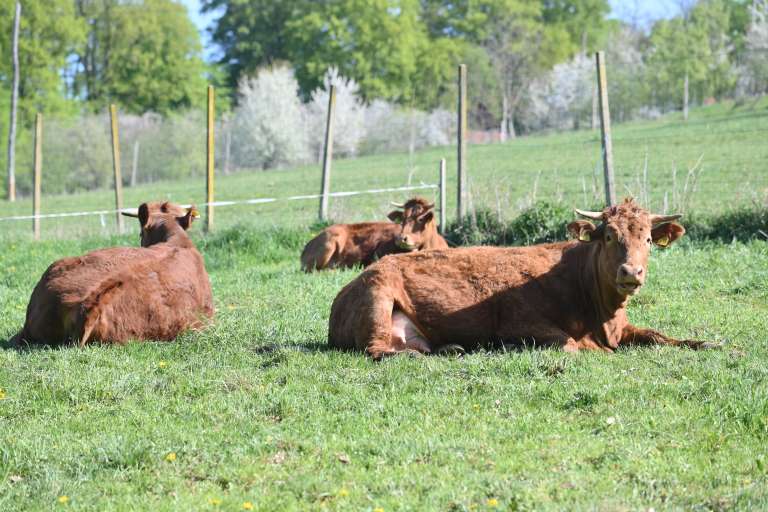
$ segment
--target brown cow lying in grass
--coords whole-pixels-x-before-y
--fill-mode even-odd
[[[213,314],[212,294],[203,259],[186,233],[197,213],[194,207],[188,209],[168,203],[145,203],[140,206],[137,214],[124,214],[139,218],[141,226],[141,248],[120,247],[97,250],[78,257],[65,258],[53,263],[46,271],[32,293],[23,329],[11,340],[11,344],[34,343],[57,344],[77,341],[81,346],[91,342],[122,343],[132,340],[171,340],[184,330],[201,327]]]
[[[387,216],[394,222],[375,222],[352,224],[336,224],[327,228],[306,244],[301,256],[302,269],[307,272],[340,267],[367,266],[388,254],[423,250],[448,248],[446,241],[438,233],[433,211],[434,205],[421,198],[412,198],[403,205],[395,205],[403,209],[393,211]]]
[[[332,347],[363,350],[376,359],[403,351],[430,353],[458,343],[460,349],[486,343],[494,343],[559,347],[566,351],[597,350],[612,352],[621,345],[641,345],[662,344],[701,348],[711,345],[699,341],[675,340],[653,330],[634,327],[628,321],[625,309],[629,298],[639,290],[646,278],[647,262],[652,245],[665,246],[684,235],[684,228],[675,222],[679,215],[666,216],[649,214],[630,199],[599,212],[577,212],[598,222],[598,227],[586,220],[575,221],[567,227],[580,240],[515,248],[474,247],[387,257],[367,269],[340,292],[333,303],[329,324],[329,343]]]

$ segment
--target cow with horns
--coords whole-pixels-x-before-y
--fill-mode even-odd
[[[447,249],[448,245],[443,237],[438,233],[434,213],[434,203],[428,203],[425,199],[416,197],[403,204],[391,203],[399,209],[389,212],[388,218],[393,222],[372,222],[352,224],[336,224],[327,228],[307,243],[301,255],[301,266],[304,271],[309,272],[331,268],[352,267],[359,265],[367,266],[388,254],[434,249]]]
[[[624,203],[595,212],[577,210],[578,214],[590,220],[575,220],[567,228],[578,240],[573,241],[512,248],[478,247],[418,253],[385,258],[368,268],[341,291],[333,302],[329,323],[329,345],[339,348],[364,350],[375,359],[401,352],[427,353],[476,347],[481,344],[530,345],[559,348],[566,351],[593,350],[612,352],[621,346],[644,345],[667,345],[703,348],[711,345],[700,341],[676,340],[654,330],[635,327],[628,322],[626,304],[645,282],[651,246],[665,247],[685,234],[684,228],[675,222],[681,215],[653,215],[628,198]]]
[[[82,346],[88,343],[122,343],[132,340],[172,340],[183,331],[204,326],[214,313],[211,288],[202,257],[186,233],[198,213],[194,207],[186,208],[170,203],[143,203],[136,212],[123,212],[125,216],[138,217],[141,228],[141,248],[118,247],[96,250],[81,256],[59,259],[47,269],[33,291],[28,307],[24,327],[11,341],[12,346],[27,343],[57,344],[75,341]]]

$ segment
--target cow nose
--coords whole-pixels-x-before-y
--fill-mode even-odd
[[[629,264],[624,264],[620,267],[619,271],[622,278],[633,278],[638,281],[642,278],[643,272],[644,271],[642,266],[633,266]]]

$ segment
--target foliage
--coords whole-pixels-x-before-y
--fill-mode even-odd
[[[343,156],[355,156],[365,135],[365,106],[358,96],[358,86],[355,81],[341,76],[336,68],[331,68],[325,76],[323,86],[313,92],[310,100],[305,108],[305,115],[311,155],[316,156],[317,161],[321,161],[326,129],[330,85],[334,85],[336,89],[336,100],[333,123],[334,135],[334,155]]]
[[[234,114],[235,132],[236,136],[233,140],[233,154],[238,165],[266,169],[278,167],[291,162],[300,162],[307,158],[307,135],[303,123],[302,106],[297,95],[298,85],[290,68],[283,66],[260,70],[255,78],[242,78],[238,90],[238,106]]]
[[[164,114],[194,105],[201,105],[205,94],[204,69],[200,55],[201,48],[199,34],[189,18],[184,6],[171,0],[143,0],[139,2],[122,2],[118,0],[93,1],[79,0],[78,4],[80,16],[91,29],[90,36],[79,55],[74,81],[76,94],[80,94],[87,98],[95,109],[103,108],[108,102],[115,102],[128,111],[139,114],[150,111]]]
[[[87,38],[86,25],[77,17],[73,0],[23,1],[19,38],[20,84],[19,89],[21,126],[32,122],[37,111],[53,114],[73,113],[75,103],[68,98],[62,76],[68,60]],[[12,81],[11,37],[15,10],[15,0],[1,0],[0,5],[0,33],[4,35],[0,39],[0,84],[9,91]],[[4,116],[2,120],[4,125],[8,117]]]
[[[751,19],[744,40],[744,56],[739,71],[739,80],[737,93],[741,95],[759,95],[768,93],[768,0],[754,1],[750,9]]]
[[[481,209],[465,218],[462,223],[454,222],[449,224],[446,231],[446,239],[456,245],[510,245],[514,246],[527,245],[565,240],[567,236],[566,229],[567,224],[574,219],[572,210],[568,209],[564,205],[546,202],[539,202],[524,210],[510,222],[500,219],[497,213],[487,209]]]

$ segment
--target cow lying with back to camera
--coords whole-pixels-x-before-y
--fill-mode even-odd
[[[171,340],[184,330],[202,327],[206,318],[213,317],[213,305],[211,288],[202,257],[186,233],[197,213],[195,207],[183,208],[172,203],[143,203],[136,214],[123,212],[127,216],[138,217],[141,227],[141,248],[118,247],[97,250],[78,257],[64,258],[53,263],[45,272],[32,293],[23,329],[11,340],[11,344],[34,343],[57,344],[76,341],[82,346],[90,342],[121,343],[131,340]]]
[[[304,272],[342,267],[367,266],[388,254],[423,250],[448,248],[446,241],[438,233],[433,211],[434,203],[430,204],[424,198],[412,198],[402,205],[392,203],[400,209],[389,213],[388,218],[394,222],[373,222],[353,224],[336,224],[327,228],[307,243],[301,255],[301,265]]]
[[[599,223],[598,227],[586,219],[569,223],[568,230],[579,240],[514,248],[474,247],[387,257],[367,269],[340,292],[333,303],[329,323],[329,345],[339,348],[364,350],[375,359],[405,351],[425,353],[437,352],[450,347],[460,350],[488,343],[557,347],[566,351],[597,350],[612,352],[621,345],[671,345],[706,349],[714,345],[698,341],[673,339],[653,330],[634,327],[628,322],[626,308],[629,298],[641,288],[646,278],[648,258],[652,244],[664,247],[684,235],[685,229],[674,221],[681,215],[652,215],[627,198],[624,203],[598,212],[576,211],[581,215]]]

